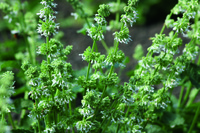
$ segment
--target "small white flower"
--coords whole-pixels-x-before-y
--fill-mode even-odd
[[[74,17],[76,21],[78,17],[78,14],[76,13],[71,13],[71,16],[75,16]]]
[[[46,4],[46,1],[43,1],[39,3],[41,3],[41,4],[46,6],[47,2]]]

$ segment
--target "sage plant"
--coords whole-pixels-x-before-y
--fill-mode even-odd
[[[65,129],[66,125],[62,116],[68,114],[68,108],[67,104],[69,103],[69,107],[71,110],[71,105],[70,103],[74,97],[71,91],[71,87],[74,86],[69,82],[72,77],[72,73],[71,64],[66,62],[67,56],[70,52],[73,47],[69,46],[64,49],[62,43],[52,38],[52,35],[54,35],[58,32],[56,31],[59,27],[59,24],[55,22],[55,17],[56,19],[54,8],[58,5],[51,0],[42,0],[41,3],[44,8],[37,14],[40,18],[38,26],[38,33],[46,38],[46,42],[40,45],[37,53],[41,54],[46,56],[46,60],[43,60],[40,66],[34,66],[26,62],[23,64],[22,69],[25,70],[25,73],[30,80],[29,85],[32,86],[32,91],[29,93],[31,98],[35,101],[35,105],[33,110],[31,110],[30,117],[37,119],[38,127],[38,132],[42,132],[43,129],[46,132],[55,132],[59,130]],[[41,127],[41,122],[43,119],[45,123],[45,128]]]
[[[199,91],[196,91],[194,97],[190,98],[186,105],[192,87],[198,90],[200,85],[197,81],[200,79],[198,65],[200,64],[199,57],[197,63],[195,62],[199,52],[200,32],[199,28],[200,6],[198,0],[180,0],[167,17],[160,33],[151,38],[153,44],[148,49],[148,54],[144,57],[140,58],[138,66],[134,71],[134,75],[130,77],[128,82],[121,83],[116,67],[125,67],[125,55],[123,51],[119,49],[119,45],[125,45],[131,43],[132,39],[128,29],[133,26],[137,19],[137,6],[138,0],[130,0],[125,4],[119,0],[106,4],[101,4],[95,15],[93,21],[89,20],[89,17],[85,12],[82,4],[77,0],[66,0],[72,5],[76,13],[71,15],[85,19],[86,25],[84,30],[93,42],[92,47],[88,46],[84,52],[79,54],[83,61],[88,63],[85,75],[76,75],[72,69],[72,65],[67,62],[67,55],[69,55],[72,49],[71,45],[64,47],[61,42],[55,39],[55,35],[59,32],[59,23],[56,23],[56,17],[57,11],[55,11],[57,4],[52,0],[41,0],[40,4],[44,7],[37,13],[39,20],[37,31],[46,41],[38,46],[37,53],[46,57],[38,64],[31,61],[24,61],[22,67],[31,88],[29,94],[34,102],[34,107],[30,109],[29,117],[33,121],[32,126],[35,132],[41,133],[68,132],[94,133],[105,132],[126,132],[141,133],[149,131],[149,126],[153,127],[156,123],[166,131],[170,131],[179,124],[187,125],[183,130],[191,133],[194,129],[196,122],[197,124],[200,107],[199,105],[196,111],[192,123],[174,122],[170,126],[163,124],[160,120],[165,112],[171,109],[173,103],[172,96],[169,92],[179,86],[185,86],[189,83],[186,93],[183,98],[184,87],[182,87],[178,103],[178,112],[184,111],[190,107]],[[0,101],[6,104],[0,105],[1,111],[1,120],[0,125],[5,128],[5,108],[9,108],[6,99],[12,94],[5,89],[14,90],[9,88],[12,84],[13,74],[7,71],[0,79]],[[114,43],[109,49],[104,40],[104,34],[108,30],[112,30]],[[75,89],[79,89],[82,94],[81,106],[72,106],[77,96]],[[103,55],[98,49],[97,41],[100,41],[108,53]],[[106,21],[111,12],[116,14],[116,19],[109,22]],[[191,41],[184,45],[180,35],[187,37]],[[166,27],[173,29],[168,35],[163,33]],[[14,129],[16,128],[11,118],[9,121]],[[176,19],[172,19],[172,15],[181,15]],[[180,52],[180,46],[185,48]],[[7,129],[3,128],[0,131],[4,132]],[[155,89],[159,84],[160,88]],[[7,116],[11,116],[9,112]]]
[[[8,126],[7,125],[6,119],[5,119],[8,115],[9,121],[12,125],[12,127],[15,129],[16,128],[14,123],[13,122],[11,114],[11,112],[13,109],[12,100],[10,98],[13,93],[14,93],[14,89],[13,84],[14,84],[13,79],[14,81],[14,74],[10,71],[8,71],[0,75],[0,104],[1,102],[0,107],[0,114],[1,118],[0,123],[0,132],[8,132],[10,131],[10,127]]]

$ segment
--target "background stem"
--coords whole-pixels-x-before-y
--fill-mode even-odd
[[[197,109],[193,120],[189,130],[188,133],[191,133],[194,127],[198,117],[200,110],[200,104]]]

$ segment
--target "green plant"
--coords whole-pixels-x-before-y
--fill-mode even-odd
[[[24,80],[26,80],[28,88],[25,92],[25,97],[21,101],[22,119],[19,125],[10,118],[10,123],[13,127],[12,132],[67,132],[100,132],[132,132],[136,133],[143,132],[174,132],[176,131],[187,132],[197,131],[199,122],[198,115],[200,107],[199,102],[193,103],[199,91],[199,79],[200,75],[199,58],[196,64],[195,60],[199,52],[199,23],[199,12],[200,6],[198,0],[180,0],[167,17],[164,25],[160,33],[151,38],[153,44],[148,49],[148,54],[144,57],[140,57],[144,54],[137,54],[142,49],[139,44],[133,57],[140,61],[129,81],[121,84],[119,76],[115,70],[125,66],[125,54],[119,48],[119,44],[128,44],[131,40],[129,33],[129,27],[135,23],[137,18],[137,4],[138,0],[128,0],[127,4],[123,3],[119,0],[106,4],[101,4],[93,19],[84,11],[83,6],[78,0],[67,0],[75,10],[74,16],[84,19],[85,24],[79,32],[89,36],[93,41],[92,47],[89,46],[81,55],[82,59],[89,64],[85,70],[85,75],[80,75],[80,73],[73,71],[71,64],[67,62],[67,55],[69,55],[72,49],[70,45],[65,47],[55,36],[58,32],[59,24],[55,22],[57,12],[53,10],[58,5],[52,0],[40,0],[43,7],[37,15],[39,16],[39,23],[36,31],[45,38],[45,42],[38,45],[37,53],[43,56],[41,63],[36,61],[35,56],[35,46],[31,48],[29,42],[27,46],[29,57],[23,60],[22,68],[25,75]],[[13,77],[12,73],[8,72],[2,75],[1,79],[0,102],[12,94],[4,90],[10,87]],[[21,21],[21,32],[25,39],[31,34],[35,43],[36,36],[32,30],[34,31],[34,26],[30,29],[29,25],[23,26],[25,21]],[[113,47],[108,47],[104,39],[104,34],[108,30],[113,30],[114,42]],[[182,39],[177,35],[181,34],[190,39],[190,42],[185,45],[183,52],[179,54],[179,47],[183,44]],[[5,101],[5,105],[0,106],[1,112],[1,126],[5,127],[5,113],[4,109],[8,106]],[[170,92],[178,86],[182,86],[178,101]],[[13,8],[9,4],[1,3],[1,8],[9,15]],[[108,54],[101,54],[98,50],[97,41],[101,41]],[[79,91],[83,97],[81,101],[82,106],[76,106],[74,102]],[[110,12],[116,13],[115,19],[108,23],[106,18],[110,15]],[[166,27],[173,29],[168,35],[163,34]],[[172,15],[182,15],[176,19],[171,19]],[[15,101],[15,111],[17,111],[19,101]],[[29,94],[32,101],[28,100],[28,89],[30,89]],[[29,121],[28,126],[23,125],[24,121]],[[162,87],[155,90],[155,85],[159,85]],[[184,88],[188,89],[183,97]],[[27,118],[26,110],[30,111]],[[9,118],[12,116],[8,113]]]
[[[6,113],[8,116],[9,122],[11,123],[14,129],[15,129],[15,127],[12,119],[11,112],[13,110],[13,106],[10,104],[12,103],[10,99],[11,96],[14,92],[13,81],[14,77],[12,72],[8,71],[0,75],[0,104],[1,102],[0,108],[0,112],[1,118],[0,125],[1,127],[0,132],[4,132],[9,131],[9,129],[7,125],[5,117],[6,117]]]

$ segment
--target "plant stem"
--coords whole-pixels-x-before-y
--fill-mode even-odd
[[[160,34],[163,34],[164,30],[166,26],[165,23],[164,24],[160,32]],[[170,19],[173,13],[172,12],[172,11],[171,11],[169,15],[169,17]]]
[[[109,49],[107,45],[104,40],[101,40],[101,42],[103,46],[107,52],[108,54],[109,50]],[[89,28],[91,28],[91,26],[89,22],[87,17],[84,18]],[[84,14],[84,10],[82,8],[80,9],[83,14]],[[97,46],[96,45],[95,48],[97,52],[98,50]]]
[[[200,104],[197,109],[193,120],[189,130],[188,133],[191,133],[194,127],[198,117],[200,110]]]
[[[27,37],[26,38],[24,34],[23,36],[24,40],[26,45],[27,45],[29,56],[31,64],[33,64],[33,59],[31,51],[30,46],[28,42]]]
[[[117,124],[117,128],[115,132],[116,133],[118,133],[119,128],[119,124]]]
[[[5,115],[6,114],[2,112],[1,117],[1,123],[4,123]]]
[[[14,130],[15,128],[16,130],[16,127],[12,118],[11,113],[12,112],[7,113],[8,115],[8,119],[11,124]]]
[[[185,88],[184,83],[187,79],[187,77],[186,77],[181,81],[180,85],[182,85],[181,91],[179,96],[178,107],[181,107],[181,101],[183,96],[184,88]]]
[[[23,108],[20,116],[20,119],[24,118],[26,110],[24,109]],[[28,100],[28,91],[25,91],[24,98],[26,100]]]
[[[47,35],[46,39],[47,51],[48,51],[47,56],[47,63],[50,64],[50,56],[49,58],[50,54],[50,52],[49,54],[50,50],[49,37]]]
[[[37,118],[38,123],[38,127],[39,133],[41,133],[41,131],[40,120],[41,119]],[[38,100],[35,100],[35,107],[37,110],[38,104]]]
[[[101,39],[101,42],[107,53],[109,52],[109,48],[103,39],[102,41]]]
[[[27,33],[24,32],[27,26],[26,25],[24,16],[23,12],[20,12],[19,15],[21,19],[19,19],[19,21],[23,28],[22,31],[23,31],[22,34],[23,38],[25,42],[25,45],[27,45],[29,56],[29,58],[32,65],[34,61],[33,62],[32,51],[30,45],[27,38]],[[22,8],[24,7],[19,7]],[[20,6],[22,6],[21,4]]]
[[[114,69],[114,63],[111,67],[108,77],[109,78],[110,78]],[[100,100],[100,103],[103,98],[105,94],[107,86],[105,86]],[[114,55],[116,55],[118,49],[119,43],[119,41],[116,46]]]
[[[101,103],[102,100],[105,94],[107,88],[107,84],[104,88],[103,92],[100,99],[99,103]],[[109,78],[110,78],[114,69],[114,63],[111,67],[108,77]],[[97,108],[99,107],[95,108],[94,114],[94,118],[93,116],[92,121],[94,121],[96,115],[95,114],[98,112],[99,108]],[[119,41],[116,46],[114,55],[116,55],[118,49]],[[103,131],[107,128],[109,121],[104,128],[102,132],[105,132]],[[103,121],[101,125],[103,125],[104,121]],[[116,111],[115,109],[114,113]],[[109,120],[110,122],[110,117]],[[104,120],[105,120],[105,119],[104,118]]]
[[[40,120],[38,118],[38,127],[39,133],[41,133]]]
[[[186,87],[182,86],[181,89],[180,96],[179,94],[178,107],[182,106],[181,105],[181,101],[183,96],[184,88]]]
[[[189,107],[193,102],[198,94],[200,90],[198,89],[195,93],[193,97],[189,99],[189,100],[186,105],[186,107]]]
[[[70,116],[72,116],[72,110],[71,105],[71,101],[69,101],[69,104]],[[72,133],[74,133],[74,129],[72,125],[71,127]]]
[[[191,91],[192,85],[191,81],[190,83],[189,81],[189,86],[188,86],[186,94],[185,94],[183,102],[181,106],[183,107],[187,101],[188,98]]]
[[[120,16],[119,12],[120,0],[117,0],[117,9],[118,7],[117,11],[118,10],[116,14],[116,22],[119,22],[119,16]]]
[[[88,67],[86,76],[86,80],[87,82],[89,78],[89,74],[91,65],[91,60],[88,65]],[[92,49],[91,54],[94,50],[94,48],[96,44],[96,40],[93,41]],[[84,91],[84,96],[86,93],[86,88]]]
[[[46,39],[46,45],[48,53],[47,54],[47,62],[49,66],[51,62],[50,57],[50,49],[49,36],[47,36]],[[51,120],[50,115],[51,117],[51,113],[50,113],[46,116],[48,117],[44,120],[46,120],[45,122],[47,129],[50,125],[49,124]],[[51,71],[49,71],[48,75],[49,73],[49,78],[51,81]],[[52,98],[54,102],[54,95],[52,92]],[[54,111],[53,113],[53,118],[54,116]],[[55,120],[55,118],[52,119]]]
[[[162,28],[160,32],[160,35],[163,34],[164,31],[166,27],[165,23],[164,23]],[[170,15],[169,19],[171,17],[173,13],[172,12],[171,10],[169,17]],[[147,55],[148,56],[151,52],[148,52]],[[152,47],[154,44],[153,42]],[[152,54],[153,54],[153,53],[152,52]]]

